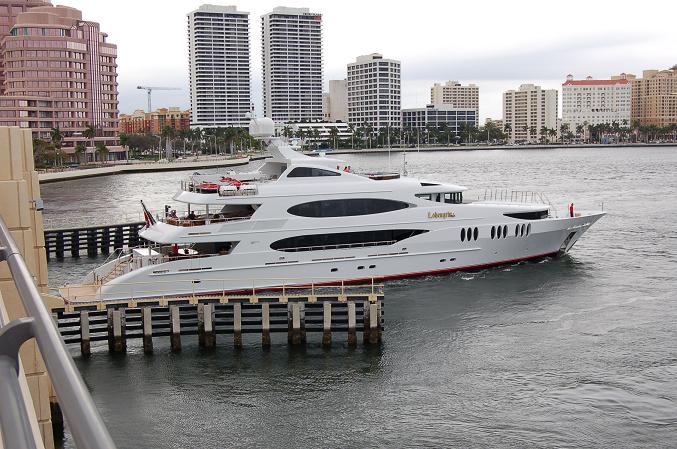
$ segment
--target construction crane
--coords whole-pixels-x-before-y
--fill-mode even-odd
[[[152,112],[151,94],[153,90],[181,90],[180,88],[170,87],[166,87],[146,86],[137,86],[137,89],[147,90],[148,102],[148,113]]]

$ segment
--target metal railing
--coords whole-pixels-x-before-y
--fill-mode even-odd
[[[35,338],[74,440],[77,447],[86,448],[115,449],[115,445],[79,373],[60,336],[48,310],[43,301],[35,285],[32,277],[2,217],[0,217],[0,260],[7,262],[20,298],[28,316],[5,324],[0,322],[0,423],[4,447],[9,448],[37,448],[30,424],[29,412],[23,397],[19,381],[19,349],[28,339]]]

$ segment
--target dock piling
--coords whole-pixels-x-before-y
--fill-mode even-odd
[[[332,340],[331,327],[332,305],[328,300],[323,303],[323,330],[322,345],[326,347],[331,346]]]
[[[262,328],[262,347],[267,348],[271,346],[270,323],[270,306],[267,302],[261,303]]]
[[[210,304],[198,304],[197,308],[198,326],[198,335],[199,345],[206,348],[213,348],[215,345],[215,336],[213,324],[213,306]]]
[[[171,350],[176,352],[181,350],[181,337],[180,332],[181,328],[180,317],[180,311],[178,305],[172,305],[169,307],[170,313],[170,342]]]
[[[379,344],[381,341],[380,316],[380,311],[377,303],[369,303],[369,344]]]
[[[152,327],[152,309],[149,307],[142,307],[142,316],[143,338],[143,347],[144,353],[149,354],[153,352]]]
[[[81,353],[83,357],[89,357],[91,353],[90,338],[89,316],[89,312],[86,310],[82,310],[80,313],[80,339]]]
[[[242,348],[243,344],[242,337],[242,303],[236,301],[233,305],[233,341],[234,347],[238,348]]]
[[[355,302],[351,301],[347,303],[348,311],[348,333],[347,338],[349,347],[356,346],[357,342],[356,329],[356,311]]]
[[[112,308],[108,310],[108,336],[109,352],[118,353],[126,352],[126,344],[125,317],[124,310],[120,309]]]

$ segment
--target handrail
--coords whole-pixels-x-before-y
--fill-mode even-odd
[[[27,433],[29,426],[29,415],[20,393],[18,378],[19,347],[30,338],[35,338],[67,422],[69,423],[72,435],[77,447],[84,448],[114,449],[115,445],[84,383],[55,326],[50,313],[43,301],[35,285],[32,277],[2,217],[0,217],[0,259],[7,262],[20,298],[29,317],[18,319],[0,328],[0,365],[3,369],[0,375],[0,421],[4,446],[8,448],[20,447],[33,448],[35,444],[32,434]],[[12,366],[14,373],[8,372]]]

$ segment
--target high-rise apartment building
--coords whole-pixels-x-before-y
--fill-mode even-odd
[[[347,84],[347,80],[343,79],[344,80],[329,80],[329,86],[328,91],[325,95],[324,114],[325,121],[334,122],[347,122],[348,116]]]
[[[438,105],[449,105],[454,108],[461,109],[472,109],[477,112],[475,115],[479,121],[479,88],[476,84],[463,85],[454,79],[443,84],[439,83],[435,83],[431,88],[431,104]],[[478,126],[478,120],[473,125]]]
[[[557,115],[558,107],[558,90],[544,90],[539,86],[531,84],[522,84],[518,90],[509,90],[503,93],[503,124],[509,128],[509,142],[539,142],[543,136],[542,131],[544,127],[555,132],[559,132]]]
[[[568,75],[566,80],[562,85],[562,122],[567,125],[572,132],[580,125],[592,125],[617,123],[622,126],[630,125],[631,105],[631,85],[630,80],[635,79],[634,75],[623,73],[610,79],[602,80],[596,80],[591,77],[581,80],[575,80],[572,75]]]
[[[49,5],[33,7],[17,14],[9,34],[3,37],[0,47],[0,56],[3,66],[4,85],[0,99],[0,125],[32,128],[34,137],[49,140],[51,128],[58,128],[63,136],[62,149],[68,156],[74,154],[74,147],[78,143],[88,146],[87,159],[93,161],[96,143],[107,145],[110,159],[124,158],[125,150],[119,147],[118,119],[117,47],[107,41],[107,35],[99,30],[99,23],[83,20],[81,11],[70,7]],[[85,138],[84,133],[89,126],[94,127],[96,136],[91,139]],[[0,16],[0,22],[4,23],[10,20],[10,16]]]
[[[401,66],[400,61],[389,59],[384,59],[381,54],[375,53],[357,57],[356,62],[347,65],[347,82],[348,122],[354,126],[370,126],[375,130],[387,127],[401,128]]]
[[[673,68],[668,70],[644,70],[642,78],[632,80],[631,85],[632,106],[631,115],[631,123],[639,122],[640,125],[647,126],[652,125],[662,127],[677,123],[677,69]]]
[[[305,8],[276,7],[273,11],[261,17],[262,35],[263,95],[264,115],[272,119],[277,123],[318,121],[323,119],[323,70],[322,47],[322,16]]]
[[[11,29],[16,22],[16,19],[19,14],[26,11],[30,8],[40,6],[48,6],[51,4],[49,0],[0,0],[0,43],[4,37],[9,35]],[[4,63],[0,57],[0,94],[2,94],[4,90]]]
[[[249,122],[247,115],[251,109],[250,45],[249,36],[249,12],[237,11],[235,6],[203,5],[188,14],[188,34],[191,108],[191,127],[247,126]]]

